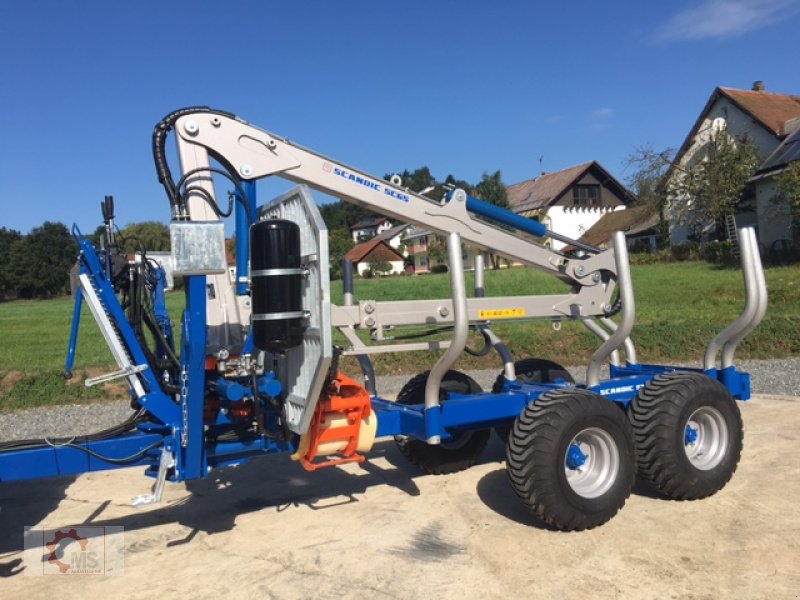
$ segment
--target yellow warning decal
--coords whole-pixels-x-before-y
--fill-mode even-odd
[[[524,308],[513,308],[511,309],[504,309],[482,310],[479,311],[479,319],[494,319],[513,318],[524,317],[526,313]]]

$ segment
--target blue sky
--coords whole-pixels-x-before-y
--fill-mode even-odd
[[[436,176],[478,180],[483,172],[500,169],[507,185],[538,175],[541,169],[553,172],[594,158],[624,182],[626,159],[636,147],[651,145],[657,149],[679,146],[716,85],[748,89],[755,80],[764,80],[768,91],[800,94],[797,42],[800,22],[800,0],[700,0],[695,2],[373,1],[111,1],[4,0],[0,5],[0,225],[25,232],[49,219],[91,231],[100,223],[99,204],[105,194],[115,195],[118,225],[145,220],[169,220],[168,204],[156,179],[149,146],[154,123],[176,108],[200,104],[231,111],[256,125],[376,175],[428,165]],[[290,186],[271,181],[258,187],[262,201]]]

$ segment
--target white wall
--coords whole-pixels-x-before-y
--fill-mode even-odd
[[[400,274],[404,272],[404,261],[389,261],[390,266],[391,264],[392,270],[388,273],[393,274]],[[356,269],[359,276],[363,276],[365,272],[369,269],[369,263],[365,262],[357,263]]]
[[[392,225],[390,221],[386,220],[376,227],[370,227],[358,229],[352,231],[352,238],[354,242],[358,242],[362,236],[372,238],[387,230],[391,229]]]
[[[791,215],[787,204],[779,204],[774,201],[776,193],[774,180],[770,178],[759,181],[756,187],[758,238],[763,248],[768,251],[776,240],[791,239]]]
[[[581,207],[559,206],[551,206],[547,211],[546,216],[549,221],[548,228],[554,232],[576,240],[592,227],[606,213],[625,209],[624,205],[613,207]],[[555,251],[562,248],[567,244],[553,239],[550,245]]]
[[[371,230],[369,229],[357,229],[352,231],[352,238],[353,242],[358,243],[362,236],[367,236]]]

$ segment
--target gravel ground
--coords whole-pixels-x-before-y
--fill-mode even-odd
[[[126,400],[101,403],[55,407],[45,407],[0,416],[0,441],[19,439],[79,435],[101,430],[121,422],[131,414],[130,403]],[[752,393],[785,396],[800,396],[800,358],[740,361],[736,366],[751,373]],[[410,376],[387,376],[378,378],[378,392],[383,397],[394,398]],[[486,390],[490,390],[499,370],[481,370],[468,373]],[[585,367],[569,367],[570,371],[578,382],[585,381]],[[700,366],[690,364],[686,366]]]

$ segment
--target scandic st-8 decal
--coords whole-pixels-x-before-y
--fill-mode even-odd
[[[617,387],[601,388],[598,393],[602,396],[607,396],[619,394],[628,394],[637,391],[645,386],[642,382],[641,384],[619,386]]]
[[[323,170],[345,179],[373,190],[377,192],[383,191],[384,194],[403,202],[409,202],[410,199],[408,195],[386,186],[372,179],[356,174],[350,172],[343,168],[332,165],[329,163],[323,163]]]

